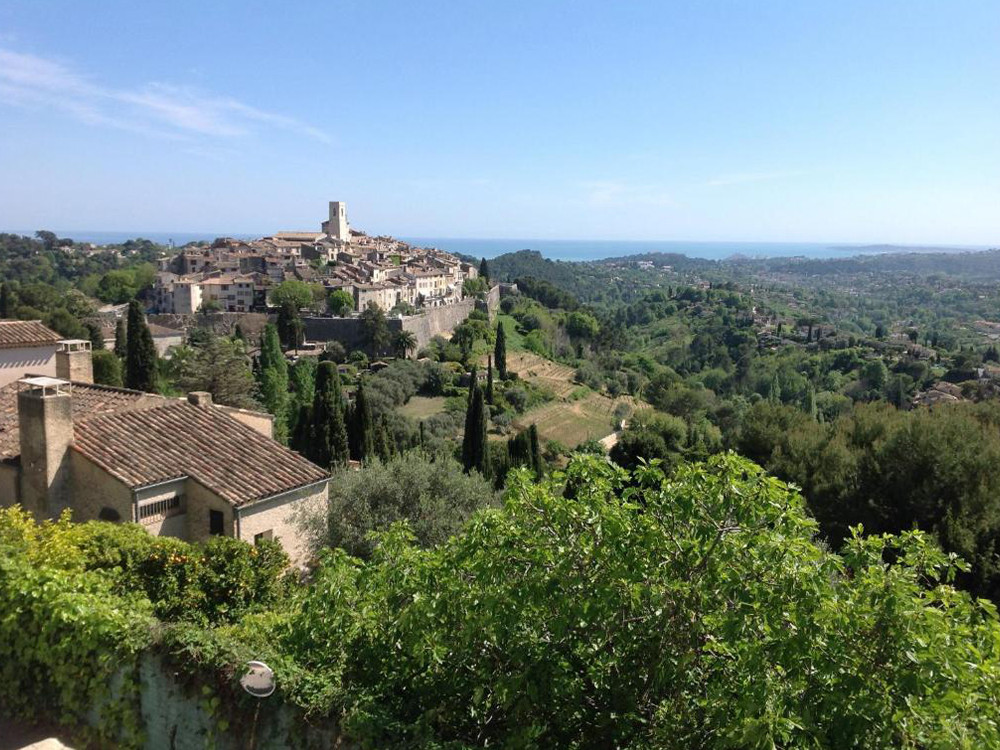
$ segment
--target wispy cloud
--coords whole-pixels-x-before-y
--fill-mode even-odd
[[[673,207],[677,205],[673,195],[661,186],[653,184],[638,184],[617,180],[600,180],[580,183],[580,187],[585,191],[587,201],[591,206],[604,208],[627,205],[635,205]]]
[[[136,89],[122,89],[101,85],[61,62],[0,48],[0,103],[18,106],[45,106],[62,111],[80,121],[175,139],[230,138],[244,136],[263,129],[277,129],[299,134],[329,143],[330,138],[325,132],[286,115],[265,111],[228,97],[211,95],[188,87],[152,82]]]
[[[749,183],[760,182],[784,179],[798,176],[803,173],[799,171],[776,171],[774,172],[755,172],[724,174],[709,180],[704,185],[708,187],[719,187]]]

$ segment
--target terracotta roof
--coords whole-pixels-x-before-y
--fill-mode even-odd
[[[130,487],[136,488],[175,478],[188,476],[236,506],[327,479],[328,472],[249,427],[210,407],[199,407],[187,402],[171,400],[156,408],[120,412],[86,419],[75,425],[74,448]]]
[[[75,382],[72,387],[72,409],[74,422],[93,416],[128,410],[147,408],[159,405],[166,401],[163,397],[138,391]],[[15,382],[0,388],[0,459],[11,459],[20,455],[20,444],[17,409],[17,383]]]
[[[5,348],[39,347],[54,344],[62,337],[37,320],[30,321],[16,320],[0,320],[0,349]]]

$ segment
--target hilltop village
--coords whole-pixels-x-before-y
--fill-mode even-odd
[[[365,310],[371,302],[387,312],[394,310],[402,312],[446,306],[462,301],[464,281],[477,278],[477,267],[436,249],[418,248],[388,236],[370,236],[349,226],[345,202],[333,201],[329,204],[329,220],[322,222],[320,231],[283,231],[251,241],[219,238],[209,246],[185,246],[176,256],[161,259],[152,292],[151,312],[188,315],[202,310],[241,313],[266,309],[269,290],[286,280],[295,280],[323,286],[328,292],[343,291],[351,296],[355,313]]]

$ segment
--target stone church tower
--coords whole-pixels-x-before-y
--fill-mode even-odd
[[[322,230],[330,237],[346,242],[350,240],[350,230],[346,213],[346,203],[339,201],[331,201],[329,204],[329,220],[322,223]]]

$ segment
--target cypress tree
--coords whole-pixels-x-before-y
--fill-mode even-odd
[[[311,412],[311,432],[305,453],[313,462],[325,467],[333,467],[345,464],[349,457],[348,440],[340,378],[335,364],[331,362],[324,362],[319,364],[316,375],[315,394]]]
[[[420,448],[424,449],[426,446],[425,427],[425,423],[422,419],[419,424],[419,436]]]
[[[267,323],[261,336],[261,350],[258,360],[258,381],[262,400],[268,412],[275,416],[275,438],[283,442],[287,439],[289,383],[288,366],[280,345],[276,326]]]
[[[105,349],[104,337],[100,327],[96,323],[89,322],[84,325],[88,332],[88,337],[92,345],[92,350],[97,351]]]
[[[813,420],[817,420],[817,409],[815,389],[811,386],[810,386],[807,391],[803,406],[803,409]]]
[[[467,407],[472,403],[474,392],[477,387],[478,389],[478,373],[477,368],[474,364],[470,371],[470,379],[467,397]]]
[[[488,284],[490,280],[490,275],[488,263],[485,257],[483,257],[479,266],[479,276],[483,278]]]
[[[125,318],[119,318],[116,324],[115,340],[114,347],[114,354],[121,359],[125,358],[127,354],[127,330]]]
[[[530,437],[527,430],[523,430],[509,439],[507,447],[509,465],[512,467],[533,466],[531,452]]]
[[[501,380],[507,380],[506,340],[505,331],[502,323],[498,320],[494,353],[493,360],[497,368]]]
[[[394,447],[387,420],[384,416],[379,421],[378,429],[376,431],[374,444],[375,452],[381,461],[386,462],[391,458],[394,452]]]
[[[128,388],[152,393],[157,391],[157,353],[140,303],[134,299],[129,303],[128,316],[128,332],[125,367],[125,384]]]
[[[540,480],[544,474],[544,460],[540,449],[538,432],[535,423],[532,423],[528,429],[529,445],[529,452],[531,457],[532,465],[536,478]]]
[[[304,333],[304,327],[300,317],[298,309],[293,302],[286,302],[280,307],[277,319],[277,328],[280,339],[285,348],[296,350],[302,345]]]
[[[364,390],[364,384],[363,380],[359,383],[355,399],[355,403],[351,415],[348,433],[350,442],[351,457],[359,461],[365,461],[373,455],[375,438],[371,411]]]
[[[312,416],[312,404],[301,404],[298,408],[295,417],[295,422],[290,432],[289,441],[289,446],[297,452],[303,455],[308,455],[310,445],[312,440],[313,421]]]
[[[490,460],[486,428],[486,411],[484,395],[474,380],[472,387],[471,398],[467,412],[466,421],[466,430],[463,440],[462,454],[463,458],[463,467],[467,473],[474,469],[478,471],[486,478],[490,477]]]
[[[768,399],[771,403],[780,404],[782,401],[781,390],[779,380],[776,373],[772,378],[769,388]]]
[[[494,402],[494,389],[493,372],[492,359],[488,357],[488,373],[486,391],[486,402],[492,405]]]
[[[13,317],[13,304],[12,295],[9,284],[4,281],[0,286],[0,317],[5,319]]]
[[[233,331],[232,338],[235,341],[240,341],[244,343],[244,344],[248,343],[246,336],[240,324],[236,323]]]

